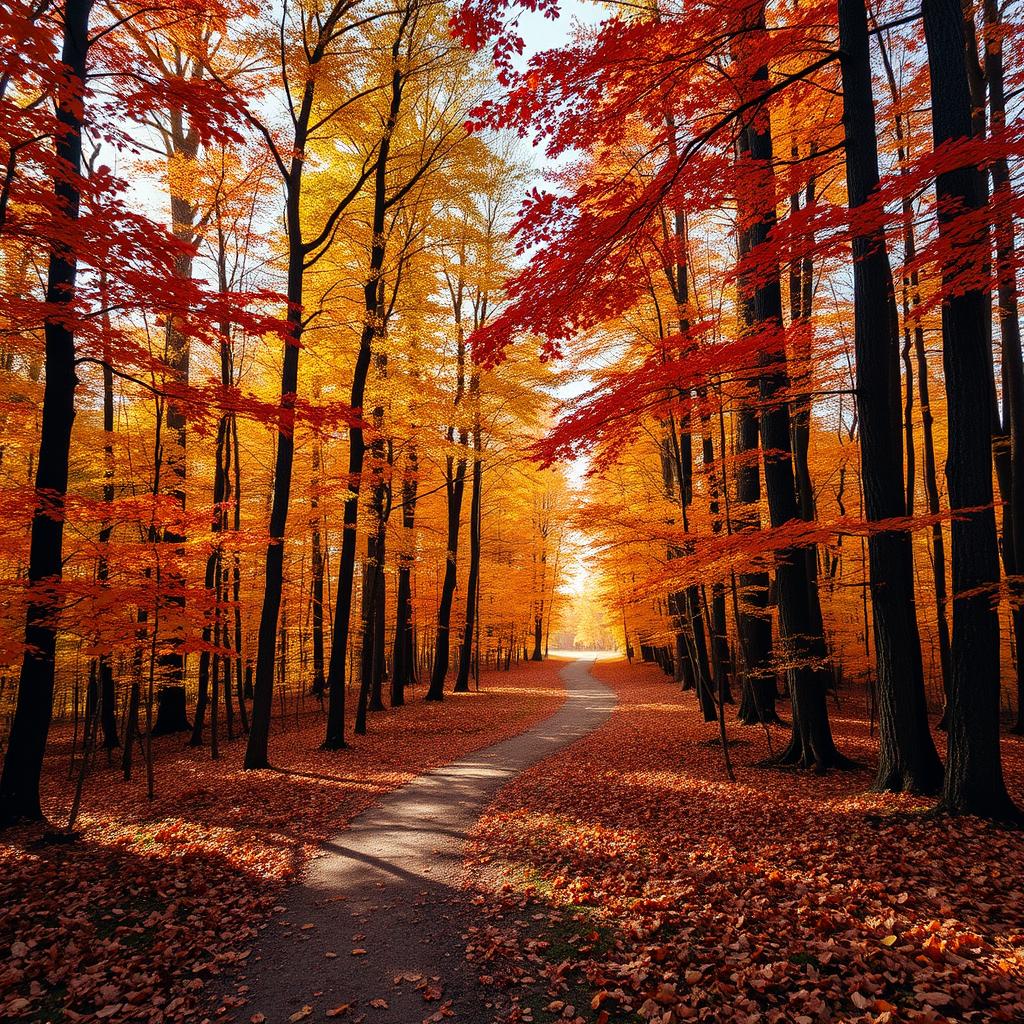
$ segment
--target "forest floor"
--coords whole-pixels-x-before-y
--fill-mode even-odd
[[[0,1019],[44,1022],[123,1021],[198,1022],[221,973],[246,959],[288,882],[295,877],[319,844],[383,795],[428,770],[527,729],[553,713],[564,700],[560,661],[483,674],[480,693],[447,696],[443,704],[425,704],[418,689],[405,708],[371,714],[370,733],[339,754],[318,751],[325,723],[318,709],[271,728],[271,770],[245,773],[241,768],[244,740],[221,741],[219,761],[211,761],[209,749],[188,749],[180,735],[154,741],[156,800],[147,802],[144,769],[137,758],[133,782],[123,783],[118,765],[96,769],[87,780],[77,843],[44,844],[39,826],[12,830],[0,836]],[[44,777],[44,809],[55,827],[66,821],[74,785],[69,776],[70,742],[58,731]]]
[[[296,885],[284,895],[279,912],[237,974],[225,979],[225,991],[239,990],[248,1000],[236,1019],[280,1024],[307,1019],[343,1018],[343,1024],[438,1024],[492,1024],[495,1018],[490,986],[482,985],[464,955],[463,938],[479,921],[478,900],[466,891],[463,863],[469,833],[499,788],[518,773],[586,735],[608,719],[616,695],[589,673],[589,661],[575,660],[562,666],[568,699],[556,713],[525,732],[426,773],[380,800],[324,845]]]
[[[768,753],[764,730],[728,723],[736,782],[726,779],[715,725],[702,722],[693,693],[683,693],[654,666],[599,662],[594,674],[616,690],[620,701],[606,726],[524,774],[504,788],[479,825],[468,864],[482,915],[465,951],[496,1002],[505,1001],[507,1021],[675,1024],[687,1020],[754,1023],[1024,1021],[1024,835],[971,819],[928,818],[925,800],[868,793],[870,769],[821,776],[755,766]],[[846,693],[830,710],[839,747],[868,766],[876,759],[862,700]],[[1006,737],[1003,760],[1013,796],[1024,803],[1024,741]],[[774,729],[775,750],[785,742],[787,730]]]

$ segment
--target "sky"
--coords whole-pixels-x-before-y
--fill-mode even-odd
[[[603,5],[589,0],[560,0],[561,16],[553,21],[536,12],[524,12],[519,21],[520,32],[525,44],[521,62],[525,65],[534,54],[567,43],[577,26],[595,26],[607,13]],[[570,538],[571,559],[566,568],[564,590],[575,595],[583,593],[594,574],[591,551],[586,537],[574,530]],[[579,493],[584,486],[588,464],[586,458],[577,458],[568,465],[569,479],[574,492]],[[556,166],[544,153],[540,147],[532,147],[529,153],[536,172],[536,184],[541,185],[546,172]],[[587,379],[576,377],[573,381],[560,386],[555,393],[562,400],[572,398],[587,388]]]

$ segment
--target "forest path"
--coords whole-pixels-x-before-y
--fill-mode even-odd
[[[261,1013],[268,1024],[285,1024],[290,1020],[324,1021],[328,1010],[353,1003],[336,1017],[344,1024],[365,1018],[367,1024],[419,1024],[450,1002],[451,1024],[489,1024],[493,1020],[473,967],[465,962],[463,934],[476,917],[462,886],[463,860],[469,832],[500,787],[518,773],[594,730],[609,717],[615,702],[614,692],[590,675],[588,658],[569,661],[561,673],[568,697],[558,712],[528,731],[422,775],[387,796],[331,839],[284,901],[287,909],[266,928],[247,964],[249,1001],[238,1016],[243,1022]],[[398,976],[413,978],[395,986]]]

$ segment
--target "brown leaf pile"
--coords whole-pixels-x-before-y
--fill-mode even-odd
[[[868,793],[869,770],[821,776],[754,767],[767,753],[763,731],[730,725],[738,783],[726,781],[715,726],[702,723],[693,694],[683,694],[656,669],[619,662],[597,665],[596,674],[618,690],[620,704],[607,726],[507,786],[481,823],[471,858],[487,923],[469,934],[467,953],[503,1004],[507,1021],[677,1024],[682,1021],[806,1024],[1024,1020],[1024,837],[976,821],[926,818],[923,801]],[[869,765],[875,749],[861,707],[846,695],[832,719],[841,749]],[[1006,773],[1016,798],[1024,796],[1024,744],[1011,736],[1004,743]],[[776,750],[786,733],[775,730]]]
[[[340,753],[318,751],[324,725],[319,712],[310,712],[290,732],[271,735],[272,770],[245,773],[241,768],[244,740],[221,744],[221,759],[212,762],[208,751],[185,748],[186,735],[155,740],[156,800],[147,803],[142,766],[128,785],[115,767],[103,768],[88,779],[77,843],[42,846],[37,826],[4,833],[0,842],[0,1020],[198,1022],[227,1007],[207,1006],[206,984],[230,965],[246,958],[260,927],[316,845],[381,796],[426,770],[523,730],[555,711],[564,696],[557,662],[484,676],[481,693],[447,696],[442,705],[427,705],[412,693],[407,707],[371,715],[370,734]],[[68,738],[56,734],[44,781],[46,811],[55,825],[65,820],[73,784],[68,779]]]

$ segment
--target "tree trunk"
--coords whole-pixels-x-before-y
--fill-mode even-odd
[[[322,519],[319,507],[319,491],[321,484],[322,450],[320,438],[315,437],[313,451],[313,471],[310,485],[311,493],[310,524],[312,532],[311,577],[311,606],[313,666],[312,694],[322,699],[325,690],[324,623],[324,587],[325,561],[321,533]]]
[[[115,494],[115,468],[113,443],[114,423],[113,377],[110,346],[110,328],[107,293],[107,272],[102,267],[99,272],[104,337],[103,396],[104,466],[103,502],[111,507]],[[109,751],[119,746],[116,707],[116,691],[110,652],[103,652],[98,658],[99,696],[104,748]],[[104,589],[109,583],[109,562],[106,549],[112,534],[113,522],[108,514],[98,535],[100,552],[97,568],[97,581]]]
[[[385,216],[387,211],[387,168],[391,142],[402,98],[402,72],[397,60],[400,39],[392,46],[392,56],[395,62],[391,85],[391,99],[374,172],[374,194],[369,271],[363,287],[364,317],[359,349],[353,372],[350,406],[355,418],[349,432],[348,494],[344,505],[342,546],[340,558],[331,654],[327,676],[328,710],[324,750],[345,749],[345,677],[354,576],[360,488],[365,452],[365,445],[361,420],[366,382],[371,362],[372,344],[379,323],[383,320],[382,298],[379,280],[386,252]]]
[[[477,597],[480,569],[481,547],[481,501],[482,481],[481,428],[479,408],[479,372],[473,372],[470,383],[470,396],[476,403],[473,432],[474,452],[470,520],[470,559],[466,607],[466,618],[457,678],[454,692],[469,692],[469,678],[472,660],[474,630],[477,625]]]
[[[416,502],[418,483],[418,459],[416,449],[413,445],[409,451],[402,483],[402,525],[405,538],[399,560],[396,606],[394,650],[392,664],[391,706],[396,707],[404,705],[405,687],[413,683],[415,676],[415,648],[412,624],[411,593],[411,572],[414,559],[414,535]]]
[[[452,477],[452,456],[448,460],[448,509],[446,563],[438,612],[434,660],[427,700],[435,701],[443,699],[444,685],[448,670],[450,655],[449,635],[451,614],[457,579],[457,562],[462,503],[464,494],[466,470],[466,458],[459,456]],[[459,441],[464,445],[464,435]]]
[[[995,227],[1002,376],[1003,432],[1010,440],[1010,491],[1003,518],[1003,552],[1010,592],[1011,613],[1016,655],[1017,714],[1013,732],[1024,735],[1024,589],[1021,582],[1024,565],[1024,367],[1018,309],[1019,302],[1015,263],[1015,230],[1011,213],[1007,206],[1011,199],[1011,186],[1008,161],[1003,157],[994,161],[991,168],[993,216]],[[986,34],[985,66],[993,137],[998,137],[1006,127],[1006,105],[1002,47],[1007,44],[1001,37],[1002,21],[996,0],[984,0]]]
[[[951,524],[951,562],[953,593],[952,657],[948,719],[948,759],[940,808],[946,812],[1006,819],[1020,815],[1006,792],[1002,771],[999,730],[1000,667],[998,615],[992,600],[1000,582],[991,472],[990,426],[992,393],[989,384],[990,356],[986,325],[987,293],[963,280],[952,250],[942,276],[947,297],[942,309],[943,355],[947,394],[949,448],[946,469],[951,512],[960,512]],[[933,135],[935,147],[972,137],[972,103],[968,84],[963,23],[958,0],[923,0],[922,8],[931,82]],[[955,250],[956,212],[980,210],[985,205],[982,173],[974,163],[938,174],[936,184],[940,241]]]
[[[779,551],[775,559],[780,632],[791,648],[795,666],[790,673],[793,731],[791,743],[779,758],[780,763],[815,767],[819,772],[848,763],[835,748],[829,723],[826,699],[830,678],[817,587],[809,577],[808,559],[803,549],[792,548]],[[770,519],[773,529],[800,518],[792,455],[792,432],[787,394],[790,383],[784,343],[781,288],[777,265],[762,271],[753,290],[753,328],[766,333],[766,344],[759,355],[759,388],[761,401],[760,432],[765,455],[764,472]],[[768,111],[760,108],[746,130],[750,161],[764,177],[765,194],[750,226],[750,254],[769,242],[776,221],[774,201],[769,194],[773,179],[771,126]],[[764,26],[763,7],[748,44],[756,47]],[[758,88],[768,81],[768,68],[763,66],[753,74]]]
[[[302,302],[304,259],[301,243],[299,209],[301,172],[301,160],[295,158],[288,198],[289,243],[290,247],[287,288],[289,301],[288,322],[291,333],[284,346],[277,443],[268,544],[264,564],[265,589],[259,627],[251,720],[244,765],[246,769],[268,768],[268,741],[272,708],[278,619],[281,603],[284,563],[284,540],[290,495],[294,445],[294,406],[298,381],[298,357],[302,331]]]
[[[923,478],[929,514],[937,517],[940,511],[933,424],[934,420],[930,403],[930,384],[923,326],[920,315],[921,300],[918,271],[914,268],[905,274],[903,283],[905,332],[913,338],[914,363],[916,367],[920,400],[924,462]],[[936,519],[931,528],[933,574],[940,667],[944,706],[948,700],[950,672],[950,642],[947,606],[945,542],[941,520]],[[905,262],[912,267],[916,256],[913,201],[909,193],[902,201],[903,238]],[[884,40],[880,35],[878,43],[894,107],[900,104],[900,92]],[[902,118],[897,113],[894,123],[901,177],[909,174],[906,163],[910,154],[903,144],[904,135]],[[913,447],[912,424],[907,424],[907,514],[913,513],[912,457]],[[908,365],[908,418],[912,399],[910,391],[912,370]]]
[[[35,476],[36,502],[31,528],[28,573],[30,593],[26,617],[25,643],[16,708],[11,725],[0,784],[0,822],[42,819],[39,785],[52,711],[57,630],[55,595],[45,592],[62,579],[64,508],[67,489],[71,432],[75,414],[75,340],[69,317],[76,295],[78,258],[65,242],[54,243],[49,257],[46,298],[49,311],[44,324],[46,374],[43,397],[41,432]],[[68,71],[58,90],[57,118],[62,129],[55,138],[57,166],[54,188],[58,219],[64,222],[63,238],[77,237],[73,226],[78,219],[80,198],[77,182],[82,166],[82,130],[89,19],[93,0],[65,0],[61,59]]]
[[[777,723],[775,674],[772,665],[772,621],[769,609],[770,578],[767,570],[741,572],[738,576],[737,613],[738,639],[745,668],[745,677],[738,718],[745,725]],[[741,399],[735,418],[735,480],[736,510],[732,518],[737,533],[755,533],[761,530],[760,506],[761,494],[758,417],[751,400]],[[741,271],[737,283],[740,331],[751,331],[754,320],[753,296],[749,283]],[[750,251],[750,234],[747,224],[751,212],[744,203],[738,209],[738,258],[741,268]],[[749,147],[745,128],[738,149],[737,160],[744,157]]]
[[[899,348],[896,301],[883,228],[858,226],[856,212],[868,203],[879,183],[867,16],[863,0],[839,0],[840,52],[843,90],[847,188],[853,225],[854,339],[857,374],[856,393],[862,458],[861,467],[867,520],[871,522],[906,516],[901,434]],[[912,544],[909,531],[872,532],[867,538],[876,654],[880,744],[879,765],[873,789],[934,794],[941,788],[942,767],[929,730],[915,601]]]

